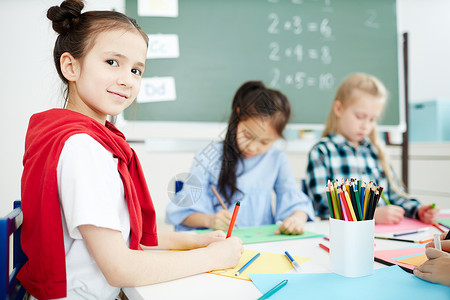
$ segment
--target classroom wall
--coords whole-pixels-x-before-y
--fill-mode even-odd
[[[0,75],[1,101],[4,113],[0,121],[0,138],[1,142],[0,153],[0,215],[5,215],[11,208],[13,200],[20,198],[20,181],[25,134],[28,120],[33,113],[54,107],[61,107],[61,86],[52,62],[52,50],[55,36],[45,15],[48,8],[61,2],[48,0],[22,0],[20,1],[0,1],[0,39],[2,43],[0,50]],[[420,101],[437,97],[450,99],[450,86],[448,82],[450,67],[450,59],[446,58],[450,50],[450,40],[446,29],[450,27],[450,20],[447,15],[450,10],[450,0],[398,0],[398,7],[400,31],[408,30],[410,34],[410,93],[411,101]],[[159,180],[160,174],[168,178],[175,174],[165,164],[188,170],[192,153],[149,153],[142,144],[137,144],[136,147],[143,163],[158,213],[161,218],[166,200],[168,180]],[[107,9],[114,8],[123,12],[124,0],[91,0],[87,2],[88,9]],[[194,134],[216,138],[222,129],[218,126]],[[172,136],[179,130],[180,126],[169,126],[160,130],[159,137]],[[304,159],[297,155],[289,156],[294,168],[299,168]]]

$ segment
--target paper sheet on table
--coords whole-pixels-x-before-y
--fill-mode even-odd
[[[426,262],[428,259],[426,255],[424,254],[419,254],[421,255],[416,255],[401,259],[395,259],[399,262],[404,263],[415,266],[419,266]]]
[[[229,269],[220,270],[209,272],[213,274],[231,277],[250,281],[249,274],[276,273],[285,273],[293,269],[292,265],[288,259],[284,254],[280,254],[260,251],[245,249],[243,254],[238,264],[235,268]],[[254,261],[239,275],[235,277],[235,273],[246,263],[258,253],[261,255]],[[297,256],[293,256],[294,260],[296,260],[300,265],[310,260],[310,258],[301,257]]]
[[[446,214],[444,215],[439,215],[439,217],[437,221],[439,223],[441,223],[448,227],[450,227],[450,215]]]
[[[289,240],[318,237],[324,236],[323,234],[319,234],[307,231],[300,235],[273,234],[280,226],[273,224],[272,225],[268,225],[235,229],[232,232],[232,236],[235,236],[241,238],[244,244],[271,242]],[[197,230],[198,233],[206,232],[211,230]]]
[[[368,300],[393,299],[450,299],[450,287],[445,286],[424,281],[404,271],[398,265],[374,270],[374,275],[355,278],[348,278],[332,273],[290,274],[250,274],[250,278],[259,291],[263,294],[282,281],[287,279],[288,283],[282,288],[270,297],[270,300],[283,299],[360,299]]]
[[[388,233],[399,232],[418,229],[422,228],[433,227],[429,224],[426,224],[416,219],[406,218],[405,218],[399,223],[394,225],[380,224],[375,224],[375,234]]]
[[[412,270],[415,266],[410,264],[405,263],[395,260],[397,258],[405,256],[411,256],[415,255],[424,254],[425,252],[425,244],[421,244],[423,245],[414,246],[406,248],[387,250],[376,250],[374,253],[375,258],[378,258],[390,263],[399,265],[400,266],[405,267]]]

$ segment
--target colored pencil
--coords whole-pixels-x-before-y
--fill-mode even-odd
[[[259,298],[257,299],[260,300],[267,299],[283,287],[288,283],[288,280],[283,280]]]
[[[418,233],[426,231],[428,231],[428,228],[423,228],[425,229],[420,229],[412,231],[399,233],[394,233],[393,235],[394,237],[406,235]]]
[[[329,208],[330,217],[333,218],[335,218],[334,207],[333,202],[331,197],[330,184],[326,188],[326,194],[328,202]]]
[[[446,225],[441,222],[438,223],[438,224],[448,229],[450,229],[450,227]]]
[[[347,203],[345,197],[344,193],[341,191],[340,187],[338,187],[337,192],[341,205],[344,220],[347,221],[352,220],[349,212]]]
[[[389,237],[375,236],[376,239],[383,239],[388,240],[399,241],[413,243],[419,243],[418,241],[405,239],[401,239]]]
[[[347,203],[352,219],[352,221],[357,221],[356,214],[355,216],[355,211],[353,205],[352,205],[350,197],[346,190],[344,190],[344,194],[346,201],[347,199]]]
[[[430,242],[434,239],[433,238],[429,238],[429,239],[420,240],[419,243],[421,244]]]
[[[371,218],[371,214],[374,204],[374,193],[373,186],[371,186],[370,191],[369,190],[368,206],[366,214],[366,220],[370,220]]]
[[[359,215],[357,210],[356,199],[353,186],[353,178],[352,181],[350,185],[350,190],[349,197],[351,201],[353,209],[355,214],[356,220],[357,222],[359,219]]]
[[[367,220],[367,212],[369,204],[369,200],[370,192],[372,184],[370,181],[369,184],[366,186],[364,199],[364,208],[363,219],[366,220]]]
[[[319,246],[323,249],[328,252],[330,251],[329,248],[321,243],[319,243]]]
[[[228,210],[220,195],[219,195],[217,191],[213,185],[210,186],[214,194],[217,199],[224,210]]]
[[[240,274],[252,263],[260,256],[260,253],[257,253],[257,254],[241,267],[235,274],[235,276],[238,276]]]
[[[446,232],[441,228],[435,223],[433,223],[432,226],[433,226],[443,233]]]
[[[343,220],[343,217],[342,206],[341,206],[337,191],[338,182],[336,180],[333,185],[334,185],[335,204],[336,205],[339,218],[339,219]]]
[[[363,220],[361,206],[359,199],[360,200],[358,188],[358,187],[355,183],[354,187],[355,199],[356,207],[358,214],[358,220]]]
[[[383,192],[381,190],[381,196],[386,205],[391,205],[390,201],[386,198]]]
[[[235,224],[236,219],[238,211],[239,211],[240,206],[240,202],[238,201],[235,206],[232,217],[227,234],[226,238],[228,238],[230,237]]]
[[[380,195],[378,190],[377,189],[374,193],[374,198],[372,208],[371,214],[369,219],[373,219],[374,218],[374,214],[377,207],[378,203],[380,199]]]
[[[365,219],[364,216],[364,207],[365,203],[364,198],[365,200],[365,193],[366,185],[364,182],[361,184],[360,193],[360,202],[362,214],[362,218],[363,220]]]

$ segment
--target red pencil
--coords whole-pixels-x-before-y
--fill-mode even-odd
[[[238,211],[240,207],[240,202],[238,201],[235,206],[232,217],[227,234],[226,238],[228,238],[230,237],[235,224],[236,219]]]
[[[443,233],[446,232],[444,230],[440,228],[440,226],[435,223],[431,225],[437,228],[437,229]]]
[[[319,243],[319,246],[326,251],[329,252],[329,248],[321,243]]]

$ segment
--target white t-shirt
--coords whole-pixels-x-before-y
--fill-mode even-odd
[[[130,220],[124,193],[123,183],[117,168],[118,160],[100,144],[87,134],[78,134],[70,137],[65,143],[58,162],[57,171],[58,190],[61,203],[61,211],[63,223],[65,253],[66,259],[67,287],[67,299],[115,299],[121,289],[109,285],[88,250],[77,226],[88,224],[120,231],[125,241],[129,246],[130,228]]]

